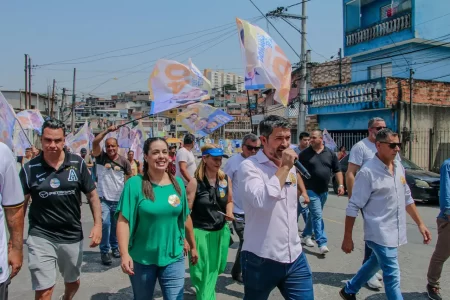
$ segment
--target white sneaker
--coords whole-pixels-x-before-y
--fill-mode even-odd
[[[310,236],[305,236],[307,237],[302,238],[302,243],[309,247],[314,247],[314,243],[312,241]]]
[[[327,246],[325,244],[323,247],[322,245],[319,249],[321,255],[323,255],[329,252],[329,250]]]
[[[383,287],[381,283],[378,279],[376,275],[374,275],[367,283],[368,286],[373,289],[379,289]]]
[[[383,278],[382,274],[376,273],[375,275],[380,282],[381,280],[382,282]]]

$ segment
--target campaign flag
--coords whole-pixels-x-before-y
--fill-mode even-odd
[[[38,110],[30,109],[28,110],[24,110],[16,114],[17,119],[20,123],[23,129],[31,129],[36,131],[40,134],[41,134],[42,126],[44,122],[44,120],[41,114]]]
[[[83,148],[89,149],[90,133],[90,127],[89,127],[87,122],[85,122],[85,123],[81,129],[74,135],[68,138],[66,136],[66,142],[65,144],[70,148],[73,153],[80,153],[82,147]]]
[[[150,99],[153,100],[150,114],[156,114],[179,106],[193,103],[209,99],[211,91],[211,84],[194,65],[190,60],[188,66],[172,60],[161,59],[157,61],[149,79],[148,85],[150,93]]]
[[[12,149],[13,149],[13,141],[14,125],[16,120],[16,116],[13,110],[1,92],[0,93],[0,142],[4,143]]]
[[[139,137],[139,135],[136,135],[131,145],[130,150],[132,150],[134,153],[134,158],[140,162],[142,163],[143,161],[143,143],[141,143],[141,141]]]
[[[20,128],[19,124],[15,123],[17,124],[14,127],[14,139],[13,137],[14,154],[17,156],[24,156],[27,148],[31,148],[32,146],[29,141],[27,137],[25,131]]]
[[[131,129],[130,128],[126,126],[121,126],[117,132],[117,136],[118,144],[120,148],[130,148],[131,146],[132,141],[130,139],[130,133]]]
[[[220,127],[224,125],[234,118],[221,110],[205,104],[201,103],[196,103],[190,105],[181,113],[177,115],[177,123],[182,125],[185,128],[191,133],[196,134],[200,136],[205,136],[211,133]]]
[[[271,88],[276,89],[274,96],[275,100],[287,107],[289,94],[291,86],[291,78],[292,66],[283,51],[267,33],[257,26],[253,25],[246,21],[236,18],[237,25],[242,55],[245,67],[245,90],[253,90]]]
[[[334,140],[331,136],[329,132],[325,129],[324,130],[322,134],[323,134],[323,140],[325,144],[326,147],[333,151],[336,151],[337,147],[337,146]]]

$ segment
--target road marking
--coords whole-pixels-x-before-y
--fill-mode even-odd
[[[322,218],[325,220],[335,223],[339,224],[344,225],[344,223],[330,219],[326,218]]]

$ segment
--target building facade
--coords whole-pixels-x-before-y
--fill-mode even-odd
[[[231,85],[235,86],[238,91],[243,91],[244,89],[244,77],[234,73],[225,72],[219,70],[205,69],[204,71],[204,75],[211,83],[212,88],[218,90],[222,89],[225,85]]]

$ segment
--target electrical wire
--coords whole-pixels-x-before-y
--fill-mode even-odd
[[[304,3],[312,1],[310,0],[304,0],[304,1],[290,5],[285,8],[290,8]]]
[[[252,4],[261,14],[268,22],[277,32],[291,49],[297,56],[298,57],[300,58],[300,56],[290,44],[286,39],[273,24],[267,17],[268,16],[264,15],[262,11],[256,5],[252,0],[249,0]],[[311,0],[307,0],[309,1]]]

